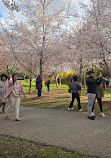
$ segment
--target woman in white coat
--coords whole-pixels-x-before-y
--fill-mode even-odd
[[[13,110],[15,110],[15,114],[16,118],[15,119],[16,121],[20,121],[19,116],[19,110],[21,98],[21,93],[23,92],[26,99],[25,92],[25,90],[23,88],[21,83],[19,82],[21,81],[17,81],[17,76],[15,73],[13,76],[12,74],[12,79],[9,81],[9,85],[10,87],[4,97],[5,98],[9,98],[9,106],[6,113],[6,117],[7,121],[9,119],[9,115],[11,114]]]

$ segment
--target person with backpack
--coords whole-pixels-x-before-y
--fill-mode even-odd
[[[72,80],[73,81],[69,83],[69,91],[71,94],[71,98],[70,96],[71,100],[70,105],[68,108],[68,110],[73,110],[72,106],[73,108],[73,104],[76,97],[78,104],[78,110],[81,111],[82,111],[81,104],[80,105],[80,100],[79,91],[81,90],[81,86],[77,80],[77,76],[74,76]]]

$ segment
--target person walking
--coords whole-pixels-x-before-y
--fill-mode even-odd
[[[70,101],[72,101],[72,94],[70,89],[70,87],[68,91],[70,94]],[[71,79],[71,83],[73,80],[74,79]],[[72,107],[72,109],[73,109],[73,108]]]
[[[77,80],[77,76],[74,76],[72,80],[73,81],[69,83],[69,92],[71,93],[70,97],[71,95],[70,99],[71,97],[70,107],[69,105],[68,110],[73,110],[72,106],[73,108],[73,104],[76,97],[78,104],[78,110],[81,111],[82,111],[81,104],[80,105],[80,100],[79,91],[81,90],[81,86]]]
[[[45,87],[45,92],[47,92],[47,89],[49,93],[50,91],[50,82],[49,78],[48,78],[45,83],[46,89]]]
[[[93,71],[89,71],[88,73],[89,77],[87,77],[86,81],[87,89],[88,103],[88,119],[94,120],[95,119],[93,115],[92,114],[92,110],[93,106],[96,96],[96,80],[94,74],[94,72]]]
[[[42,85],[42,80],[40,75],[37,77],[36,84],[38,91],[38,96],[40,99],[41,95]]]
[[[104,77],[103,80],[103,89],[106,90],[106,81]]]
[[[5,100],[7,98],[9,98],[9,104],[8,108],[6,112],[6,116],[5,119],[9,120],[9,117],[13,111],[14,109],[15,111],[15,119],[16,121],[20,121],[19,114],[19,110],[21,98],[20,99],[21,95],[21,92],[22,94],[23,92],[26,99],[25,90],[23,88],[21,83],[19,82],[21,81],[17,81],[17,76],[15,73],[13,76],[12,74],[12,79],[10,79],[9,84],[10,87],[4,96]]]
[[[100,109],[100,116],[105,117],[104,112],[103,114],[102,101],[102,97],[104,97],[104,93],[103,84],[103,76],[101,75],[99,75],[96,83],[96,97],[95,101],[97,99]],[[92,116],[96,117],[94,115],[94,110],[95,102],[94,102],[92,110]]]
[[[3,74],[1,75],[0,86],[0,96],[2,111],[2,113],[5,113],[5,108],[8,101],[7,99],[4,99],[4,96],[7,91],[9,87],[9,83],[7,77],[7,75]]]

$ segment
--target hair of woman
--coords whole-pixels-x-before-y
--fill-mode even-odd
[[[3,74],[1,76],[1,81],[3,77],[5,77],[7,81],[8,78],[7,75]]]
[[[14,76],[16,76],[16,74],[13,74],[12,76],[13,86],[14,84]]]

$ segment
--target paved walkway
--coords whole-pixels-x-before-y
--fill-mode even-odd
[[[21,111],[21,115],[22,121],[18,122],[12,121],[14,120],[7,121],[3,119],[3,115],[1,113],[0,116],[0,134],[8,135],[29,140],[43,144],[51,145],[64,148],[81,153],[88,154],[86,155],[98,156],[101,158],[111,158],[111,117],[101,118],[103,117],[97,116],[95,121],[89,120],[87,118],[86,114],[76,113],[77,112],[63,111],[46,109],[26,108],[22,108]]]

